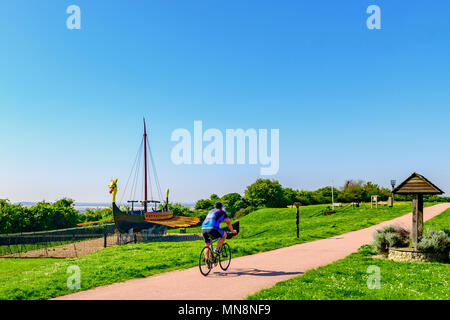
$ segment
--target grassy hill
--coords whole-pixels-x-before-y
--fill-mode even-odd
[[[199,252],[203,246],[203,241],[192,241],[193,242],[135,244],[105,248],[91,255],[73,259],[0,259],[0,299],[45,299],[71,293],[66,284],[68,275],[67,268],[72,265],[77,265],[81,271],[81,290],[122,281],[129,279],[143,277],[172,270],[189,268],[197,265]],[[370,209],[370,205],[364,204],[359,208],[350,208],[343,212],[328,216],[316,215],[327,206],[320,205],[300,207],[300,238],[296,239],[295,209],[261,209],[240,219],[241,234],[230,242],[234,257],[247,255],[328,237],[363,228],[400,216],[411,211],[411,204],[397,202],[394,208],[381,207],[377,209]],[[189,230],[199,232],[199,227]]]
[[[325,238],[348,232],[365,228],[383,221],[392,219],[406,213],[411,212],[411,202],[397,202],[394,208],[390,208],[386,206],[381,206],[377,209],[370,209],[370,204],[363,203],[359,208],[353,208],[351,207],[332,215],[324,216],[319,213],[327,207],[326,205],[315,205],[300,207],[300,238],[296,240],[296,227],[295,220],[296,218],[295,209],[260,209],[240,219],[240,225],[241,233],[237,238],[233,240],[233,248],[239,250],[241,245],[247,249],[252,248],[252,253],[254,253]],[[187,228],[187,233],[200,233],[200,227],[195,227]],[[226,223],[222,223],[221,227],[226,227]],[[177,229],[171,232],[179,232]],[[426,207],[432,204],[425,204]],[[336,208],[338,211],[343,209]]]

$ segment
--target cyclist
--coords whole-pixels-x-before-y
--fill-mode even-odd
[[[227,214],[222,208],[223,208],[222,202],[216,202],[213,210],[209,211],[205,219],[202,224],[202,234],[204,238],[206,246],[209,247],[211,246],[211,236],[215,238],[220,238],[215,249],[216,256],[220,251],[220,249],[225,241],[227,236],[226,232],[225,232],[219,227],[221,222],[223,221],[227,224],[228,228],[233,234],[237,234],[237,231],[233,229]],[[205,259],[208,260],[209,258],[209,251],[208,249],[205,255]]]

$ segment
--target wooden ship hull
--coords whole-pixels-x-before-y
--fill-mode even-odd
[[[144,215],[142,210],[138,210],[130,211],[126,213],[120,210],[120,209],[114,202],[112,205],[114,222],[118,230],[122,233],[128,233],[131,229],[135,232],[139,232],[146,229],[151,234],[160,235],[165,233],[168,227],[176,228],[179,227],[187,227],[195,225],[199,223],[201,219],[197,218],[180,216],[173,216],[172,211],[148,212]]]
[[[122,212],[118,206],[114,202],[112,207],[114,222],[119,232],[124,233],[128,233],[131,229],[135,232],[139,232],[143,230],[148,229],[151,234],[164,234],[167,228],[167,226],[146,221],[144,216],[141,210],[135,210],[128,213]]]

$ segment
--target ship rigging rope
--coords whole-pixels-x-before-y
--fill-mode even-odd
[[[136,185],[136,181],[140,165],[140,161],[139,161],[141,157],[142,143],[143,143],[142,140],[140,146],[138,150],[136,162],[137,164],[136,166],[132,168],[131,175],[133,175],[133,178],[130,190],[129,196],[130,200],[134,200],[134,198],[133,194],[135,194]],[[126,192],[124,192],[124,195],[126,195]]]
[[[156,168],[151,149],[150,145],[148,142],[148,138],[147,140],[147,144],[150,156],[151,163],[153,171],[155,178],[155,182],[158,192],[159,192],[160,200],[163,201],[163,196],[162,191],[160,186],[159,181],[157,174]]]
[[[139,175],[141,171],[141,166],[143,171],[145,171],[145,165],[142,160],[143,154],[143,150],[144,138],[143,138],[136,153],[135,159],[129,176],[125,185],[125,187],[121,196],[119,204],[122,203],[123,199],[127,194],[128,189],[130,189],[129,192],[130,200],[136,200],[136,193],[140,193],[138,191],[140,183],[139,182]],[[147,137],[147,148],[150,157],[151,169],[147,160],[147,174],[148,182],[147,186],[150,192],[150,200],[154,200],[153,197],[153,191],[150,170],[152,170],[154,177],[157,195],[160,201],[163,202],[163,195],[158,176],[151,148]],[[145,196],[144,193],[145,188],[144,187],[145,179],[142,179],[142,190],[143,200]]]
[[[147,162],[146,164],[147,168],[147,173],[148,185],[150,193],[150,200],[155,200],[153,199],[153,195],[151,179],[148,161]],[[149,146],[148,135],[146,141],[147,149],[149,149]],[[152,161],[151,159],[150,161]]]
[[[137,162],[139,159],[139,155],[142,147],[143,141],[144,140],[142,140],[138,149],[136,153],[135,159],[129,175],[125,186],[120,199],[119,204],[120,206],[120,202],[121,204],[126,193],[130,179],[132,175]]]
[[[138,183],[139,179],[138,179],[141,166],[142,161],[139,161],[138,164],[137,169],[135,173],[135,177],[134,178],[132,187],[133,187],[131,191],[130,198],[131,196],[132,200],[136,199],[136,194],[138,187]],[[139,155],[139,159],[141,158],[142,150],[141,148]],[[133,191],[134,189],[134,193]]]
[[[136,166],[132,172],[133,176],[133,181],[131,185],[129,197],[132,200],[134,200],[133,193],[134,188],[135,190],[136,178],[137,172],[139,168],[140,162],[139,163],[141,152],[141,146],[140,149],[138,151],[137,165]],[[142,147],[142,144],[141,145]]]

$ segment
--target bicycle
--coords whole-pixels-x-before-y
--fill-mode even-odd
[[[207,276],[211,272],[212,268],[219,264],[220,268],[225,271],[229,268],[231,261],[231,249],[228,243],[224,243],[220,249],[219,253],[214,253],[214,243],[220,240],[217,238],[212,242],[210,247],[205,246],[202,250],[200,254],[199,261],[199,268],[202,275]],[[208,259],[205,258],[208,256]]]

